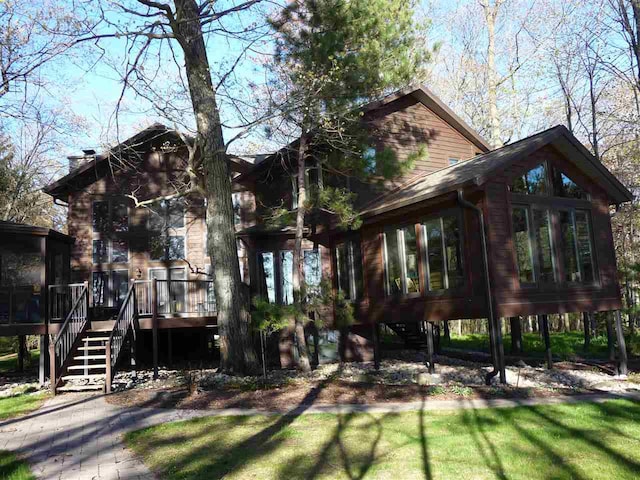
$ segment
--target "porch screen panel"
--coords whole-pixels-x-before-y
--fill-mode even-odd
[[[287,305],[293,304],[293,251],[282,251],[280,254],[281,282],[282,304]]]
[[[402,267],[400,257],[400,246],[398,240],[397,229],[387,231],[384,235],[385,245],[386,277],[387,287],[387,293],[392,295],[402,293]]]
[[[512,214],[514,242],[519,278],[520,282],[525,283],[531,283],[534,281],[533,260],[529,229],[528,209],[520,207],[514,207]]]
[[[462,254],[462,242],[459,225],[458,216],[448,216],[443,218],[443,223],[445,250],[445,256],[449,288],[458,288],[463,286],[464,282],[464,276]]]
[[[405,270],[405,277],[406,293],[416,293],[420,292],[420,284],[418,271],[419,253],[418,255],[417,239],[415,231],[415,227],[412,225],[402,229],[403,247]]]
[[[539,271],[539,280],[543,283],[551,283],[555,281],[553,258],[551,239],[550,215],[548,210],[536,209],[532,209],[536,251],[536,255]]]
[[[587,211],[579,210],[575,210],[575,226],[578,252],[581,274],[581,280],[584,282],[593,282],[595,279],[592,248],[591,237],[591,231],[590,218]]]
[[[427,261],[429,289],[430,291],[446,289],[445,278],[445,271],[443,245],[443,240],[442,223],[440,218],[426,221],[424,228],[426,235]]]
[[[564,267],[565,281],[570,282],[581,282],[580,265],[578,257],[576,230],[574,221],[573,212],[569,211],[560,211],[559,216],[561,228],[561,238]]]

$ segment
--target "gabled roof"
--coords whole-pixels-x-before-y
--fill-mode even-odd
[[[416,86],[414,85],[395,92],[379,100],[363,105],[360,109],[363,113],[372,112],[404,97],[410,96],[414,98],[444,120],[448,124],[470,141],[481,151],[487,152],[491,149],[488,143],[471,127],[466,123],[438,98],[434,93],[424,86]],[[299,139],[295,139],[289,144],[265,158],[247,173],[237,177],[237,181],[241,183],[246,179],[265,169],[275,161],[280,155],[297,150]]]
[[[430,90],[426,87],[422,85],[412,85],[391,94],[378,101],[372,102],[361,108],[365,113],[382,107],[405,96],[411,96],[428,108],[471,142],[483,152],[487,152],[491,150],[490,145],[470,126],[465,122],[456,114]]]
[[[607,193],[612,203],[619,204],[633,200],[633,195],[615,176],[584,147],[566,127],[559,125],[508,145],[434,172],[415,177],[404,184],[366,204],[361,210],[362,217],[370,217],[438,196],[470,185],[479,186],[488,181],[496,170],[503,168],[512,162],[530,154],[547,145],[553,145]]]
[[[64,194],[71,183],[86,173],[92,171],[99,172],[98,168],[102,165],[107,163],[108,159],[130,152],[139,152],[144,150],[140,148],[146,143],[163,135],[170,135],[174,137],[176,141],[182,142],[184,138],[191,142],[192,138],[189,135],[181,134],[176,130],[159,123],[155,123],[140,131],[128,139],[87,161],[58,180],[50,184],[43,188],[44,192],[56,198],[60,198]],[[229,159],[233,166],[232,171],[241,174],[247,172],[254,166],[244,158],[234,155],[229,155]]]

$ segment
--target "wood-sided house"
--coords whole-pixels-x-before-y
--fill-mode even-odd
[[[394,182],[370,184],[350,183],[363,221],[358,231],[343,231],[326,215],[307,226],[304,246],[306,283],[314,285],[324,276],[354,304],[357,322],[352,328],[344,355],[354,359],[370,359],[376,350],[377,327],[383,322],[405,336],[442,321],[465,318],[489,319],[496,373],[502,369],[499,322],[501,317],[587,311],[608,311],[621,309],[609,208],[631,200],[633,195],[563,127],[558,126],[493,151],[484,140],[426,88],[408,88],[364,108],[363,122],[371,128],[372,148],[391,148],[401,161],[424,144],[430,153],[411,172]],[[127,339],[140,350],[154,351],[154,364],[171,355],[207,349],[215,332],[215,304],[206,249],[205,209],[201,198],[157,202],[148,208],[134,208],[127,194],[142,199],[171,194],[187,152],[178,133],[157,123],[102,155],[86,151],[69,174],[44,189],[58,201],[68,205],[68,234],[76,239],[71,251],[71,283],[86,286],[73,295],[88,304],[85,318],[71,311],[50,348],[54,386],[69,378],[98,376],[110,382]],[[241,274],[252,293],[279,303],[292,303],[293,228],[268,229],[263,221],[270,206],[296,207],[290,168],[286,168],[288,150],[255,159],[230,158]],[[327,185],[338,181],[309,162],[308,182]],[[286,337],[280,342],[282,366],[291,366]],[[93,360],[88,352],[98,352],[111,361]],[[332,327],[330,314],[325,328]]]

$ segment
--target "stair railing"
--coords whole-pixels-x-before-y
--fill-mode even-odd
[[[114,325],[106,344],[106,368],[105,393],[110,393],[116,365],[127,335],[129,330],[133,328],[135,320],[138,314],[138,309],[136,299],[136,292],[135,283],[132,283],[121,307]]]
[[[75,300],[60,329],[55,337],[49,344],[50,372],[50,381],[52,393],[55,395],[60,378],[65,366],[69,360],[69,355],[86,327],[88,318],[89,308],[88,282],[85,282],[80,292]]]

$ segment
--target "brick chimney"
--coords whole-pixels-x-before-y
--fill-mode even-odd
[[[78,168],[87,162],[91,160],[95,159],[96,153],[95,149],[83,149],[83,155],[69,156],[67,157],[69,162],[69,172],[70,172]]]

